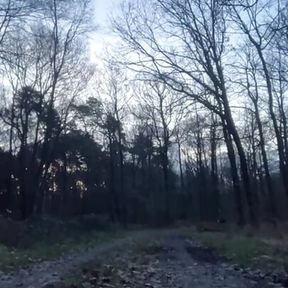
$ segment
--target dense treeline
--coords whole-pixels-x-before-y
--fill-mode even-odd
[[[124,3],[120,14],[111,22],[120,43],[103,62],[102,68],[96,67],[89,61],[89,36],[96,29],[92,24],[91,3],[87,0],[70,0],[28,1],[0,0],[0,52],[2,83],[1,99],[0,208],[1,214],[18,219],[47,214],[59,217],[93,213],[107,216],[110,220],[124,223],[166,223],[176,220],[198,220],[212,221],[223,219],[234,221],[241,225],[248,223],[256,225],[261,221],[274,221],[287,218],[288,174],[287,102],[288,10],[285,1],[257,0],[234,1],[206,0],[167,0],[133,1]]]

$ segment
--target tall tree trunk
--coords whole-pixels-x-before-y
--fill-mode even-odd
[[[251,190],[251,186],[246,157],[240,138],[233,119],[230,107],[226,89],[223,68],[221,61],[216,60],[216,67],[219,78],[219,83],[217,80],[214,85],[217,86],[216,91],[220,90],[222,94],[217,95],[218,101],[219,106],[222,107],[225,124],[228,136],[227,139],[232,137],[237,148],[237,151],[239,156],[242,179],[244,186],[248,207],[249,217],[249,222],[254,226],[258,226],[258,219],[257,219],[255,203],[257,203],[257,195]]]
[[[27,157],[27,144],[28,126],[28,122],[29,116],[27,112],[23,108],[22,112],[25,111],[25,115],[21,117],[22,129],[22,133],[20,142],[21,142],[20,146],[19,157],[19,168],[20,172],[19,176],[20,184],[20,202],[21,207],[22,219],[25,219],[31,216],[32,212],[30,209],[30,201],[32,201],[32,199],[30,199],[27,184],[29,180],[28,178]]]
[[[67,206],[68,192],[68,181],[67,164],[67,156],[65,151],[64,150],[63,157],[63,180],[62,178],[63,184],[63,190],[61,196],[61,205],[59,205],[61,208],[61,213],[60,213],[63,217],[67,213],[66,204]]]
[[[265,180],[267,185],[269,200],[269,207],[268,212],[270,217],[274,217],[277,216],[276,213],[276,205],[275,196],[273,190],[272,181],[269,169],[268,161],[265,146],[265,139],[264,137],[262,124],[257,103],[253,101],[255,113],[256,122],[258,129],[260,141],[259,143],[261,151],[263,163],[263,165],[265,173]]]
[[[283,137],[283,145],[284,149],[285,165],[286,176],[284,181],[286,184],[284,183],[285,187],[288,182],[287,178],[288,174],[288,139],[287,120],[286,113],[285,109],[284,102],[285,95],[283,85],[283,77],[281,74],[284,68],[281,67],[281,64],[279,64],[279,70],[278,68],[279,74],[279,98],[280,98],[278,102],[280,118],[281,123],[283,126],[283,132],[279,134],[284,136]],[[286,191],[288,193],[287,188],[286,186]],[[281,58],[279,62],[281,63]]]
[[[118,127],[118,138],[119,136],[118,142],[118,146],[120,170],[120,185],[121,205],[121,221],[124,226],[128,225],[127,224],[127,200],[126,193],[124,185],[124,164],[123,149],[122,144],[121,127]]]
[[[240,184],[240,181],[238,173],[237,168],[235,153],[231,136],[227,130],[227,125],[224,119],[222,117],[222,122],[224,139],[226,144],[231,171],[231,175],[233,184],[233,188],[235,195],[235,204],[237,211],[237,224],[240,226],[244,226],[246,223],[244,215],[243,202]]]
[[[181,205],[181,218],[183,219],[187,219],[187,203],[186,203],[188,199],[187,195],[187,191],[185,187],[184,178],[183,168],[181,148],[181,140],[179,139],[179,135],[177,135],[177,139],[178,157],[179,166],[180,178],[180,189],[181,195],[180,193]]]
[[[197,124],[196,133],[196,149],[197,173],[196,175],[198,184],[199,201],[200,215],[200,220],[202,221],[207,220],[207,214],[206,193],[206,178],[203,157],[204,159],[203,142],[203,137],[199,121],[199,116],[196,110],[196,126]]]
[[[136,161],[135,157],[136,158],[135,154],[133,152],[132,157],[132,189],[135,190],[136,188],[136,172],[137,170]]]
[[[7,188],[5,206],[6,207],[12,211],[12,195],[13,191],[12,190],[13,178],[12,173],[13,175],[13,153],[12,149],[13,141],[13,123],[12,123],[10,128],[9,137],[9,152],[7,160],[7,164],[8,178],[6,184],[6,190]]]
[[[272,121],[276,137],[278,149],[279,161],[280,172],[282,176],[282,177],[287,197],[288,195],[288,179],[287,175],[288,175],[287,167],[285,159],[284,143],[281,135],[274,110],[273,96],[272,85],[267,65],[262,51],[260,46],[255,43],[252,42],[254,45],[257,51],[261,61],[265,77],[267,88],[269,99],[269,111]]]
[[[219,183],[218,178],[217,159],[216,151],[217,149],[216,130],[216,124],[214,118],[212,114],[212,119],[210,135],[210,139],[211,143],[210,142],[211,148],[211,176],[215,199],[215,213],[217,214],[213,215],[218,219],[220,215],[219,216],[220,208],[220,198]]]
[[[180,184],[181,192],[183,193],[185,191],[184,182],[183,168],[182,164],[181,149],[181,142],[178,135],[177,136],[177,140],[178,156],[179,167],[180,175]]]
[[[161,150],[162,150],[161,153],[162,163],[163,175],[165,199],[165,215],[167,223],[169,223],[171,220],[170,205],[170,200],[169,181],[169,171],[168,167],[169,163],[168,158],[168,141],[167,144],[165,139],[164,141],[164,145]]]
[[[24,220],[30,216],[30,214],[29,210],[27,206],[28,198],[27,192],[26,179],[25,158],[25,151],[24,146],[20,148],[19,157],[19,172],[20,194],[20,200],[21,216],[23,220]]]
[[[258,224],[258,219],[257,219],[255,203],[257,203],[257,198],[256,194],[252,192],[251,187],[246,157],[240,138],[231,114],[231,112],[227,98],[226,94],[224,92],[223,97],[223,103],[225,114],[226,125],[227,131],[232,136],[238,151],[243,182],[246,196],[247,200],[249,216],[250,223],[255,226],[259,225]]]
[[[121,220],[121,214],[120,210],[119,199],[117,191],[115,189],[115,182],[114,163],[114,158],[113,147],[112,149],[113,144],[112,135],[109,135],[109,166],[110,178],[109,176],[110,195],[111,199],[110,204],[111,209],[110,212],[111,220],[116,222]]]

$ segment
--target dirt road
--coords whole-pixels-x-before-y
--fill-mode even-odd
[[[266,278],[261,275],[247,275],[236,269],[232,264],[227,262],[214,251],[208,248],[202,247],[192,240],[182,236],[171,230],[157,234],[157,244],[151,244],[152,232],[136,232],[129,237],[101,245],[78,254],[71,255],[62,258],[57,261],[44,262],[27,270],[22,270],[11,275],[4,275],[0,277],[0,288],[13,288],[17,287],[30,288],[55,287],[59,288],[64,287],[90,288],[97,287],[122,287],[139,288],[143,287],[188,288],[202,288],[215,287],[228,288],[284,287],[279,284],[272,283],[271,279]],[[85,269],[85,276],[81,282],[74,286],[65,286],[62,281],[77,273],[84,274],[83,269],[88,262],[91,268]],[[106,260],[109,253],[110,261]],[[141,249],[134,249],[140,245]],[[105,273],[100,272],[105,268]]]

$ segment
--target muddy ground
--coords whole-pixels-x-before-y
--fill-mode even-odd
[[[44,262],[28,269],[19,271],[13,274],[0,276],[0,288],[7,288],[21,287],[26,288],[67,288],[124,287],[137,288],[145,287],[186,288],[198,288],[219,287],[223,288],[282,287],[288,287],[284,280],[275,279],[266,275],[260,271],[247,272],[225,259],[214,250],[200,245],[191,239],[179,234],[175,231],[169,231],[153,233],[145,232],[136,232],[126,238],[103,244],[78,254],[70,255],[62,258],[57,261]]]

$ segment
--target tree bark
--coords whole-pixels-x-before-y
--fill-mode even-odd
[[[259,144],[260,146],[263,161],[263,165],[265,173],[265,178],[267,186],[269,198],[269,207],[268,212],[270,217],[277,217],[276,212],[276,203],[272,185],[272,181],[269,169],[268,161],[265,146],[265,141],[264,137],[262,124],[257,103],[254,102],[256,101],[253,101],[255,113],[255,116],[259,134],[260,142]]]
[[[161,150],[162,150],[161,153],[163,173],[164,186],[165,200],[165,215],[167,223],[169,223],[171,220],[170,207],[170,200],[169,181],[169,174],[168,163],[169,163],[168,156],[168,146],[167,148],[168,143],[165,143]]]
[[[225,116],[227,132],[232,136],[238,151],[243,182],[246,196],[247,200],[249,216],[250,223],[255,226],[259,225],[258,224],[258,219],[257,219],[255,203],[257,203],[257,198],[256,194],[252,192],[251,187],[246,156],[239,135],[232,117],[231,111],[229,105],[225,91],[225,89],[222,89],[223,93],[222,97],[223,101],[223,107],[225,112]]]
[[[211,129],[210,134],[210,138],[211,144],[210,142],[211,148],[211,176],[215,199],[215,205],[216,210],[215,219],[218,219],[220,215],[220,198],[219,183],[218,178],[217,159],[216,151],[217,149],[216,130],[216,124],[214,120],[214,118],[212,115]]]
[[[120,207],[119,203],[119,199],[117,191],[115,189],[115,182],[114,163],[114,158],[113,147],[112,149],[113,144],[112,135],[110,135],[108,136],[109,140],[109,169],[110,175],[109,179],[110,189],[110,196],[112,201],[110,201],[111,207],[110,213],[111,219],[114,223],[115,220],[116,222],[120,221],[121,217]]]
[[[227,129],[227,125],[224,119],[221,119],[222,121],[223,130],[224,138],[226,144],[231,171],[231,175],[233,184],[233,188],[235,195],[235,204],[237,212],[237,224],[240,226],[244,226],[246,223],[244,215],[243,202],[239,176],[238,174],[236,161],[234,148],[231,136],[228,131]]]

